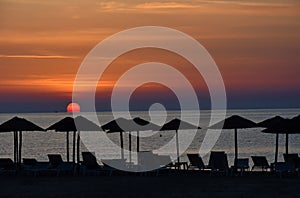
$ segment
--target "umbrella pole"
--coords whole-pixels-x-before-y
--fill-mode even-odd
[[[18,149],[19,145],[18,147],[19,144],[18,139],[18,133],[16,130],[15,134],[16,132],[16,164],[18,164],[18,151],[19,153]]]
[[[80,159],[80,131],[78,131],[77,134],[77,162],[79,165]]]
[[[235,160],[239,159],[238,158],[238,149],[237,136],[237,130],[235,127],[234,132],[235,146]]]
[[[277,163],[278,159],[278,145],[279,139],[279,135],[280,134],[276,133],[276,142],[275,155],[275,165]]]
[[[17,163],[17,147],[16,144],[17,146],[16,135],[16,131],[13,132],[14,138],[14,162]]]
[[[76,131],[73,131],[73,157],[72,155],[73,159],[73,163],[75,163],[75,149],[76,135]]]
[[[14,162],[16,162],[16,151],[15,150],[16,146],[14,145],[16,145],[15,140],[15,132],[13,132],[14,148],[13,146],[13,148],[14,152],[13,150],[14,156]]]
[[[140,142],[139,131],[137,131],[137,152],[141,151],[140,150],[140,147],[139,149],[140,145]]]
[[[179,170],[180,164],[180,160],[179,157],[180,159],[179,154],[179,143],[178,134],[178,130],[176,130],[176,142],[177,152],[177,156],[178,168]]]
[[[131,132],[129,132],[129,160],[130,164],[132,162],[131,149],[131,145],[132,147],[131,142]]]
[[[20,167],[21,162],[21,158],[22,146],[22,131],[19,131],[19,154],[18,152],[19,156],[18,158],[19,158],[18,162]]]
[[[288,142],[289,140],[288,135],[290,134],[286,133],[286,146],[285,144],[286,148],[286,155],[288,155]]]
[[[67,131],[66,136],[66,146],[67,158],[67,162],[69,162],[69,131]]]
[[[121,153],[121,158],[124,159],[124,152],[123,147],[124,149],[123,144],[123,132],[120,132],[120,139]]]

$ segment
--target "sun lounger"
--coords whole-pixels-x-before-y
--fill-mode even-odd
[[[142,151],[138,153],[138,171],[143,171],[142,175],[147,175],[147,173],[154,172],[157,176],[159,173],[160,169],[165,168],[165,166],[164,162],[162,162],[160,157],[158,157],[160,156],[151,152],[153,151]],[[143,170],[148,170],[146,171]]]
[[[83,160],[81,166],[81,171],[83,175],[98,175],[102,173],[109,173],[109,175],[112,175],[113,169],[112,169],[105,165],[103,166],[99,165],[95,156],[95,153],[93,152],[82,152],[82,156]]]
[[[160,167],[163,168],[171,168],[169,169],[173,168],[176,168],[176,166],[173,162],[170,156],[168,155],[157,155],[157,157],[159,161]]]
[[[290,164],[290,166],[294,167],[294,171],[297,171],[295,170],[300,168],[300,159],[297,153],[292,153],[294,154],[283,154],[284,158],[284,161]]]
[[[27,175],[30,175],[37,176],[42,172],[49,172],[50,167],[50,163],[48,162],[38,162],[36,159],[32,158],[23,158],[22,171],[24,173]]]
[[[15,175],[17,171],[16,172],[16,167],[13,161],[9,158],[0,158],[0,172],[1,176],[3,174],[11,174]]]
[[[74,163],[70,162],[64,162],[60,154],[48,154],[48,157],[50,165],[49,169],[56,171],[57,176],[61,175],[62,174],[75,175],[76,173],[76,165]]]
[[[190,163],[188,167],[189,168],[198,168],[199,170],[203,170],[207,167],[204,164],[204,163],[201,157],[197,154],[187,154],[188,160],[189,158]]]
[[[283,174],[287,174],[293,172],[295,171],[293,170],[295,170],[293,165],[291,163],[285,162],[276,162],[278,163],[274,164],[275,168],[274,166],[275,169],[274,169],[276,173],[277,173],[280,175],[280,179],[281,178]]]
[[[251,156],[252,160],[254,164],[252,167],[251,171],[253,171],[255,167],[256,168],[261,168],[263,172],[264,171],[268,171],[266,170],[271,169],[271,167],[268,162],[265,156]]]
[[[249,159],[247,158],[237,158],[239,159],[235,159],[234,166],[232,167],[236,172],[240,172],[241,177],[245,171],[249,169]]]
[[[229,165],[228,167],[228,163],[227,154],[225,152],[221,151],[212,151],[210,155],[209,164],[208,163],[208,168],[211,169],[211,175],[213,175],[215,173],[225,173],[227,176],[230,170]]]

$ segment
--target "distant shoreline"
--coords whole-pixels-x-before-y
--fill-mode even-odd
[[[256,111],[254,110],[261,111],[268,111],[285,110],[299,110],[300,112],[300,107],[297,107],[293,108],[243,108],[228,108],[227,111]],[[33,114],[50,113],[56,114],[63,113],[67,113],[69,112],[61,111],[35,111],[31,112],[27,111],[29,112],[0,112],[0,114]],[[133,110],[135,111],[130,111],[133,112],[145,112],[149,110]],[[181,111],[179,110],[168,110],[168,112],[176,112]],[[197,111],[199,110],[194,110],[189,109],[185,110],[181,110],[183,111]],[[199,111],[209,111],[212,109],[202,109]],[[110,112],[112,111],[104,110],[102,111],[96,111],[99,112]],[[121,110],[117,112],[126,112],[123,110]],[[81,112],[84,113],[92,113],[90,112]],[[72,115],[72,113],[68,113],[71,115]],[[217,109],[220,110],[222,109]],[[154,111],[156,111],[155,109]]]

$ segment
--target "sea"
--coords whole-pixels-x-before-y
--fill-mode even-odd
[[[66,160],[66,133],[53,131],[41,132],[23,132],[22,158],[35,158],[39,161],[48,161],[47,154],[61,154],[64,160]],[[256,155],[261,155],[266,156],[269,162],[274,162],[275,144],[275,134],[268,134],[261,132],[264,128],[252,128],[248,129],[238,129],[238,138],[239,158],[249,158],[251,163],[251,156]],[[204,109],[201,113],[201,118],[198,125],[203,128],[197,131],[191,140],[188,130],[179,131],[179,142],[182,149],[180,161],[187,161],[186,153],[198,153],[202,155],[205,163],[208,163],[209,157],[209,151],[202,151],[200,148],[209,130],[205,129],[210,118],[211,111]],[[156,132],[140,132],[140,151],[152,151],[159,154],[161,148],[167,145],[166,149],[172,156],[176,156],[176,144],[174,140],[175,136],[175,131],[160,131]],[[120,133],[111,133],[99,132],[100,136],[93,143],[92,147],[88,145],[88,141],[81,141],[81,151],[91,151],[91,148],[97,149],[97,152],[101,152],[101,156],[106,159],[117,158],[120,156],[119,146],[120,142]],[[247,109],[243,110],[227,110],[226,117],[233,115],[240,115],[255,122],[259,122],[277,115],[287,118],[291,118],[300,114],[300,109]],[[44,128],[48,127],[52,124],[67,116],[73,116],[69,113],[22,113],[18,114],[0,114],[0,124],[16,116],[25,118]],[[233,165],[234,151],[234,134],[233,130],[221,130],[220,135],[212,146],[211,151],[225,151],[228,156],[229,163]],[[13,133],[7,132],[5,133],[0,133],[0,158],[4,158],[8,157],[13,159]],[[158,124],[163,121],[167,121],[173,118],[180,118],[182,112],[178,111],[169,111],[167,120],[165,119],[166,113],[158,111],[151,111],[151,121]],[[296,153],[300,154],[300,134],[289,134],[289,153]],[[195,125],[199,120],[198,115],[199,111],[185,111],[185,121]],[[285,151],[285,135],[279,135],[279,161],[283,161],[283,154]],[[128,150],[129,144],[129,133],[123,133],[124,138],[125,158],[135,158],[134,154],[130,155]],[[110,113],[106,112],[98,112],[97,114],[102,124],[112,120]],[[132,112],[132,116],[137,117],[145,118],[149,117],[149,112]],[[136,141],[135,134],[133,131],[132,136],[132,150],[135,151],[136,147]],[[70,133],[70,158],[72,158],[72,142],[73,135]]]

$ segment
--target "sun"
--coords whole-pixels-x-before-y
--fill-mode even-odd
[[[80,105],[77,103],[71,103],[69,104],[68,104],[67,108],[67,112],[80,112]]]

